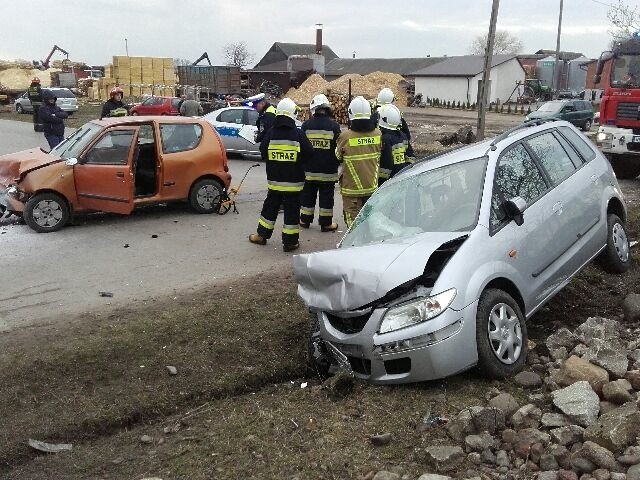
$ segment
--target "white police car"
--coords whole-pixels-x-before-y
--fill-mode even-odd
[[[203,116],[203,118],[213,125],[220,136],[227,152],[259,156],[259,146],[240,136],[240,131],[246,126],[254,132],[258,130],[255,126],[259,114],[254,108],[243,106],[230,106],[213,111]]]

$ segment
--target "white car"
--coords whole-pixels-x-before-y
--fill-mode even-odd
[[[259,148],[259,144],[254,144],[239,135],[241,129],[247,125],[253,132],[257,131],[256,122],[259,114],[254,108],[243,106],[234,106],[216,110],[203,116],[203,118],[213,125],[220,136],[227,152],[256,156],[260,155]]]

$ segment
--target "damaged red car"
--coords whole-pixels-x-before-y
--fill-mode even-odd
[[[38,232],[53,232],[63,227],[74,214],[98,211],[128,215],[137,207],[175,201],[188,201],[197,213],[217,213],[231,181],[225,149],[217,133],[208,122],[193,118],[171,117],[121,117],[91,121],[83,126],[48,153],[41,148],[0,156],[0,213],[7,211],[23,217],[28,226]]]

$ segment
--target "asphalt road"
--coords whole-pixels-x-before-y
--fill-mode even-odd
[[[138,210],[131,216],[100,214],[89,215],[78,223],[51,234],[37,234],[24,224],[0,222],[0,332],[58,322],[69,316],[91,311],[103,311],[107,314],[117,308],[135,303],[152,301],[159,296],[182,295],[194,289],[213,285],[290,265],[292,256],[282,252],[279,230],[283,220],[280,215],[273,239],[264,247],[250,244],[246,237],[254,231],[266,191],[265,166],[261,164],[250,172],[242,188],[238,207],[240,214],[229,213],[224,216],[195,214],[185,205],[156,206]],[[0,120],[0,155],[47,144],[41,133],[35,133],[29,123]],[[340,233],[322,233],[316,226],[301,232],[301,253],[334,247],[340,237]],[[232,159],[229,164],[235,186],[254,160]],[[341,215],[340,197],[337,193],[335,211]],[[101,297],[99,291],[112,293],[114,297]]]

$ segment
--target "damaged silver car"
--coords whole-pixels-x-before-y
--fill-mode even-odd
[[[596,258],[607,272],[622,273],[630,267],[631,259],[625,228],[626,212],[623,197],[609,163],[575,127],[565,121],[540,121],[513,128],[498,137],[415,163],[384,184],[366,204],[336,249],[293,257],[299,294],[317,319],[309,344],[316,367],[323,373],[338,365],[373,383],[399,383],[423,381],[447,377],[477,365],[482,373],[494,378],[504,378],[516,374],[525,364],[528,346],[526,321],[558,292],[588,263]]]

